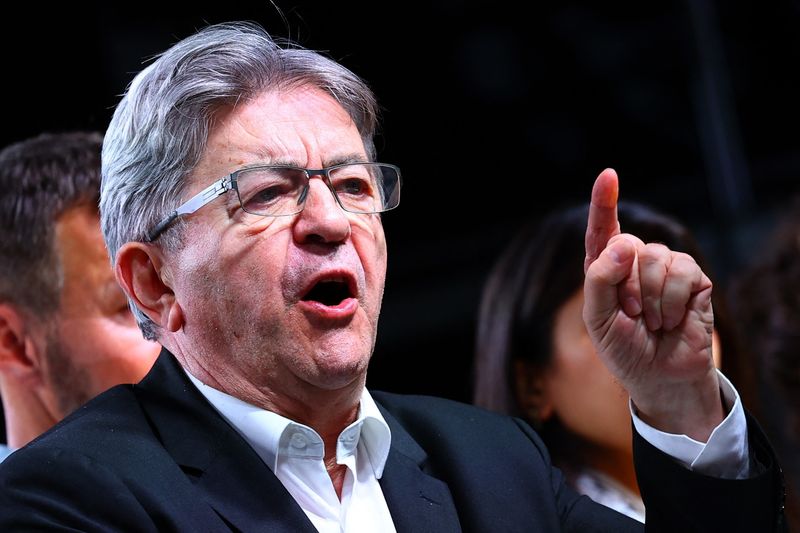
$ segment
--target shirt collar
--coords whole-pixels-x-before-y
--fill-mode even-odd
[[[259,408],[205,384],[184,369],[189,378],[199,391],[212,405],[244,438],[274,472],[276,468],[278,455],[296,430],[304,434],[318,436],[313,429],[270,411]],[[381,478],[389,452],[391,441],[391,433],[389,427],[366,388],[362,392],[357,419],[343,430],[338,439],[337,457],[344,453],[351,453],[359,443],[363,443],[368,459],[377,480]],[[306,448],[306,454],[322,454],[321,439],[317,447]]]

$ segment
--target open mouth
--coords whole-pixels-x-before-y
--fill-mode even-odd
[[[333,307],[340,305],[344,300],[354,297],[354,292],[351,288],[351,284],[344,280],[340,279],[333,280],[331,279],[317,281],[306,294],[300,300],[310,302],[318,302],[326,306]]]

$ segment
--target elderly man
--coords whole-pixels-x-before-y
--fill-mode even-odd
[[[100,185],[101,134],[92,132],[68,132],[39,135],[9,146],[0,152],[0,326],[0,383],[6,427],[6,452],[23,446],[94,396],[116,384],[137,382],[149,371],[158,354],[158,344],[143,339],[108,262],[108,255],[102,238],[97,203]]]
[[[0,467],[0,525],[9,530],[55,526],[74,530],[201,531],[637,531],[642,525],[567,489],[535,433],[523,422],[445,400],[369,392],[364,386],[375,339],[388,257],[380,214],[399,205],[400,174],[395,166],[375,162],[376,100],[361,79],[322,55],[295,47],[280,48],[257,25],[225,24],[207,28],[175,45],[134,79],[105,136],[101,209],[104,233],[120,282],[133,304],[142,331],[165,347],[151,372],[138,385],[115,387]],[[689,257],[620,233],[616,217],[617,177],[610,169],[596,179],[587,234],[586,323],[599,354],[629,391],[634,405],[640,475],[650,528],[677,530],[703,528],[771,530],[780,521],[780,476],[760,433],[748,426],[734,390],[715,371],[711,356],[711,283]],[[76,490],[76,478],[92,492]]]

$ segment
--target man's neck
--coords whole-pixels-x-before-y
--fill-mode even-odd
[[[227,387],[210,374],[200,372],[200,377],[184,366],[184,370],[194,378],[207,386],[253,406],[272,412],[285,418],[312,428],[321,437],[324,447],[323,461],[337,495],[340,499],[347,470],[346,466],[337,463],[338,438],[344,429],[356,420],[359,414],[361,399],[364,388],[363,380],[340,389],[328,390],[312,387],[294,387],[292,396],[285,391],[276,394],[272,390],[262,391],[248,381],[241,381],[237,387]]]
[[[342,386],[332,389],[315,386],[293,375],[273,376],[237,376],[230,373],[218,372],[204,368],[194,357],[188,357],[180,347],[164,344],[178,360],[184,370],[206,385],[256,407],[278,414],[288,419],[305,425],[313,429],[322,437],[326,444],[332,439],[334,454],[336,440],[341,431],[357,418],[361,397],[365,386],[366,376],[362,375]]]
[[[5,381],[2,388],[2,397],[6,431],[6,442],[8,446],[15,449],[20,448],[46,431],[58,422],[60,418],[48,408],[41,398],[28,388]]]

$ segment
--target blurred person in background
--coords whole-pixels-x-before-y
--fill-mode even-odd
[[[100,229],[98,208],[102,136],[98,132],[45,133],[11,145],[0,151],[0,386],[6,430],[6,444],[0,451],[1,458],[32,440],[91,398],[116,384],[137,382],[145,375],[157,357],[159,346],[143,338],[131,313],[123,292],[115,280]]]
[[[598,357],[593,347],[582,318],[584,273],[581,266],[585,252],[584,241],[589,204],[554,211],[543,219],[530,221],[519,230],[495,264],[487,280],[480,305],[474,369],[474,403],[494,411],[522,417],[536,428],[547,444],[555,465],[562,469],[569,484],[581,493],[644,523],[645,513],[634,469],[631,418],[627,393]],[[657,242],[694,257],[706,273],[711,271],[694,237],[686,227],[673,218],[640,203],[620,202],[618,212],[620,225],[646,242]],[[739,367],[741,363],[720,296],[714,292],[714,359],[747,401],[749,386],[746,375]]]

